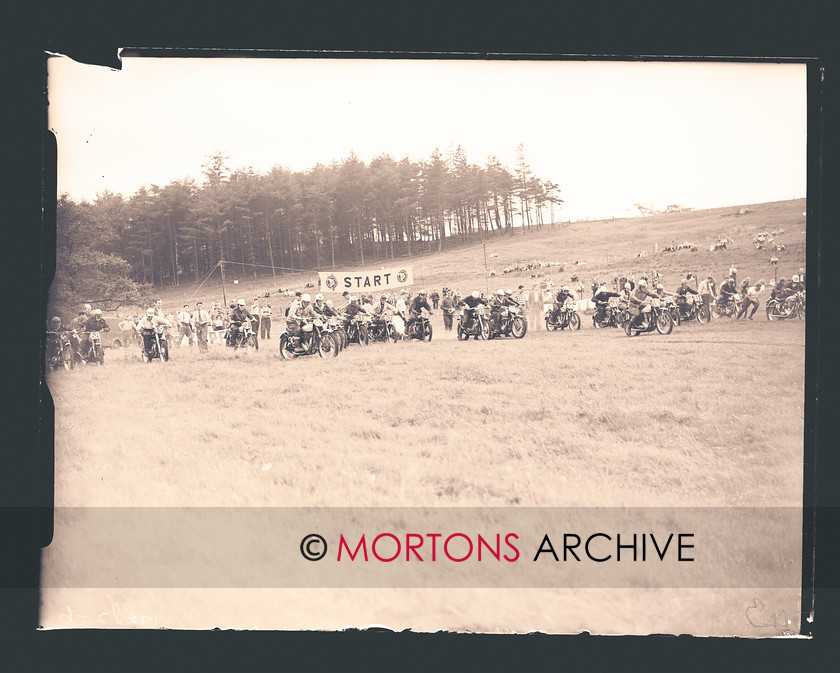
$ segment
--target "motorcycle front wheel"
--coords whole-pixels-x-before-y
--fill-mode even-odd
[[[701,324],[705,324],[709,322],[711,317],[709,309],[704,305],[698,309],[697,315],[697,319]]]
[[[288,334],[282,334],[279,340],[279,347],[280,353],[283,358],[288,360],[295,359],[297,355],[292,348],[290,340]]]
[[[422,331],[421,340],[428,342],[432,341],[433,330],[432,326],[429,322],[425,322],[422,327]]]
[[[581,326],[581,322],[579,316],[574,312],[569,318],[569,325],[570,329],[576,330],[580,330]]]
[[[104,365],[104,350],[101,345],[96,345],[94,353],[96,362],[100,365]]]
[[[512,325],[512,333],[515,338],[520,339],[524,337],[527,331],[527,323],[525,319],[520,316],[514,318]]]
[[[463,341],[468,340],[469,336],[465,331],[459,322],[457,327],[456,334],[458,340]]]
[[[328,333],[321,333],[318,344],[318,353],[321,358],[334,357],[338,356],[339,349],[332,335]]]
[[[386,341],[393,344],[397,342],[397,335],[396,330],[394,326],[389,324],[386,329]]]
[[[485,320],[480,320],[480,335],[483,340],[489,340],[491,337],[490,327],[489,323]]]
[[[61,358],[64,369],[68,371],[72,370],[74,367],[74,360],[72,352],[72,349],[69,344],[62,348]]]
[[[669,334],[672,332],[674,324],[670,312],[666,311],[661,311],[656,318],[656,329],[659,334]]]

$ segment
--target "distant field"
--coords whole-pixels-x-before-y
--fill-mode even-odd
[[[587,315],[579,332],[545,333],[532,326],[525,338],[461,343],[443,332],[440,314],[433,317],[433,341],[351,347],[334,359],[281,360],[276,337],[251,353],[235,353],[217,345],[204,357],[194,349],[173,349],[170,363],[141,364],[136,349],[108,350],[105,365],[55,373],[47,380],[56,406],[56,505],[61,506],[244,506],[707,507],[799,507],[802,499],[804,348],[804,322],[768,323],[760,311],[753,322],[726,320],[676,327],[671,335],[650,334],[631,339],[618,330],[594,330]],[[189,602],[159,609],[164,622],[204,628],[222,608],[240,619],[239,624],[301,629],[307,622],[329,628],[380,623],[398,628],[573,631],[585,627],[601,633],[685,632],[776,636],[782,612],[798,627],[798,590],[768,589],[760,594],[775,616],[760,628],[744,619],[755,590],[533,590],[389,590],[274,590],[270,606],[257,594],[182,591]],[[792,276],[804,263],[804,201],[750,207],[755,213],[722,218],[740,207],[607,223],[578,224],[487,243],[496,269],[517,261],[578,259],[583,282],[658,268],[670,287],[686,270],[721,277],[731,264],[753,279],[774,277],[767,252],[752,248],[754,233],[784,227],[781,275]],[[426,287],[485,288],[480,245],[415,260],[415,274]],[[112,600],[139,610],[167,604],[155,592],[124,590]],[[636,253],[673,240],[701,243],[701,250],[635,257]],[[294,283],[262,279],[242,284],[237,293],[250,301],[256,291]],[[184,302],[194,287],[161,292],[167,308]],[[736,242],[726,251],[710,253],[705,240],[726,234]],[[492,285],[532,284],[530,273],[491,279]],[[56,611],[69,599],[60,589],[46,597]],[[193,298],[213,301],[219,288],[207,289]],[[548,269],[554,282],[568,281],[569,267],[561,274]],[[102,592],[90,592],[85,600],[100,601]]]
[[[746,204],[724,208],[602,221],[547,225],[541,231],[516,229],[514,237],[498,236],[486,240],[487,268],[496,270],[499,275],[487,280],[484,273],[484,249],[480,243],[411,258],[368,260],[367,268],[396,264],[413,264],[417,290],[423,285],[429,290],[449,286],[466,292],[476,289],[516,288],[520,283],[529,288],[538,280],[531,277],[535,273],[543,273],[556,283],[568,282],[575,273],[588,289],[592,279],[611,281],[613,277],[632,274],[637,278],[657,268],[667,289],[673,289],[687,272],[705,275],[712,274],[718,283],[733,264],[739,271],[739,279],[749,275],[753,281],[773,278],[774,270],[769,261],[774,254],[779,258],[778,275],[789,278],[805,265],[805,199],[764,204]],[[253,278],[252,269],[228,266],[227,302],[243,297],[249,302],[258,294],[273,292],[272,307],[287,306],[290,300],[275,296],[279,286],[303,290],[307,282],[317,283],[317,273],[301,273]],[[206,303],[222,299],[220,279],[217,272],[200,290],[196,284],[163,288],[159,293],[167,310],[177,310],[184,304],[201,300]],[[786,247],[782,253],[755,249],[752,241],[757,232],[785,231],[773,239]],[[502,275],[503,268],[535,261],[558,261],[565,264],[562,272],[556,267]],[[700,246],[698,251],[660,252],[671,243],[691,242]],[[720,235],[733,240],[726,250],[708,251]],[[751,210],[748,214],[738,215],[744,209]],[[657,243],[660,253],[653,254]],[[646,256],[636,257],[645,250]]]

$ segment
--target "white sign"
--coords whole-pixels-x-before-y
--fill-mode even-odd
[[[321,292],[335,292],[340,293],[346,291],[350,292],[368,290],[383,290],[413,285],[413,266],[407,266],[386,268],[373,271],[365,271],[357,270],[351,271],[319,272]]]

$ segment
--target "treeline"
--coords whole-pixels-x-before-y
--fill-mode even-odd
[[[296,173],[278,166],[263,174],[249,169],[229,170],[225,154],[208,156],[202,183],[189,178],[161,186],[144,187],[128,198],[106,191],[91,203],[60,196],[57,206],[57,276],[53,295],[67,302],[96,300],[91,294],[115,295],[111,299],[121,299],[133,284],[159,287],[199,281],[223,259],[237,265],[239,274],[275,273],[362,264],[444,248],[483,236],[512,234],[514,226],[541,228],[562,202],[557,185],[534,176],[521,144],[512,170],[491,156],[483,167],[471,163],[460,146],[443,156],[437,149],[424,161],[395,160],[384,154],[366,164],[353,154],[342,161]]]

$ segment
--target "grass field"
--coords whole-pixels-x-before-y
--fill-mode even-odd
[[[335,359],[281,360],[276,337],[249,354],[212,346],[207,356],[188,348],[173,349],[170,363],[141,364],[136,349],[107,351],[105,365],[55,373],[48,381],[56,409],[56,505],[61,506],[128,506],[617,507],[799,507],[802,499],[804,348],[804,322],[768,323],[759,312],[754,322],[719,320],[678,326],[671,335],[648,334],[630,340],[619,330],[594,330],[587,315],[579,332],[548,333],[532,328],[525,338],[461,343],[443,331],[439,315],[433,317],[434,341],[352,346]],[[266,592],[125,590],[107,595],[129,611],[155,613],[164,624],[203,628],[217,624],[282,628],[339,628],[377,623],[397,628],[567,632],[585,628],[602,633],[692,632],[699,634],[778,635],[785,615],[798,627],[798,590],[768,589],[759,595],[773,619],[745,619],[756,590],[636,589],[477,590],[394,589],[358,590],[273,590]],[[804,265],[804,201],[750,206],[751,215],[724,217],[740,207],[622,222],[578,224],[494,242],[494,267],[537,259],[566,261],[565,249],[575,249],[584,281],[659,269],[670,287],[684,271],[711,272],[719,280],[732,263],[742,276],[773,278],[768,254],[751,247],[755,232],[785,227],[782,274],[789,277]],[[427,287],[483,288],[483,261],[472,247],[415,260],[415,273]],[[81,598],[60,589],[45,592],[46,624],[61,627],[56,614],[74,599],[88,608],[108,602],[103,591],[90,590]],[[701,243],[720,234],[735,240],[728,251],[662,253],[637,259],[638,251],[685,240]],[[167,307],[185,301],[193,287],[161,293]],[[510,275],[503,285],[531,284],[530,274]],[[247,300],[271,280],[241,286]],[[560,274],[549,269],[555,282],[568,281],[569,269]],[[196,298],[212,302],[217,293],[208,289]]]

